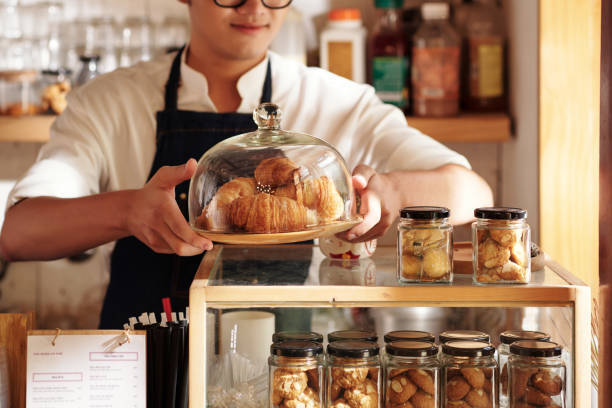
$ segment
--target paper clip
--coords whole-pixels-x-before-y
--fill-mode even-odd
[[[56,333],[54,337],[51,342],[52,346],[54,346],[56,345],[56,341],[59,336],[61,332],[61,330],[60,328],[56,328]]]

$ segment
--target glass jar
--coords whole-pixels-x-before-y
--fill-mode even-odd
[[[486,333],[480,331],[472,330],[451,330],[449,331],[445,331],[439,334],[439,343],[444,344],[450,341],[467,341],[486,342],[490,342],[490,336]]]
[[[324,339],[322,334],[310,332],[284,331],[273,333],[272,339],[273,343],[276,343],[288,341],[306,341],[318,343],[322,344]]]
[[[39,81],[38,73],[36,71],[24,70],[18,71],[0,71],[0,114],[17,117],[27,115],[33,115],[40,112],[38,89]]]
[[[320,406],[323,400],[323,347],[320,343],[301,341],[288,341],[280,343],[273,343],[270,348],[271,354],[268,361],[269,365],[269,407],[292,406],[313,407]]]
[[[477,219],[472,225],[473,261],[473,282],[479,284],[514,283],[528,283],[531,277],[530,264],[530,229],[526,221],[528,211],[518,208],[498,207],[476,208],[473,212]]]
[[[424,342],[435,343],[435,336],[430,333],[425,331],[407,330],[399,330],[395,331],[389,332],[384,335],[384,340],[385,344],[397,341],[409,341]]]
[[[544,406],[565,408],[566,367],[562,357],[562,347],[553,342],[533,341],[517,341],[510,346],[510,356],[508,361],[509,373],[509,407],[530,406]]]
[[[378,374],[380,370],[379,348],[376,343],[368,341],[337,341],[327,345],[327,385],[326,390],[327,406],[341,407],[348,406],[355,407],[359,406],[368,407],[381,407],[381,380]]]
[[[452,269],[453,243],[452,232],[453,228],[449,221],[450,210],[443,207],[435,207],[421,206],[419,207],[405,207],[400,212],[400,222],[398,226],[398,253],[397,278],[402,283],[451,283],[453,278]]]
[[[386,362],[384,370],[384,398],[386,407],[405,406],[425,406],[436,407],[440,406],[439,380],[440,376],[440,364],[437,358],[438,347],[430,342],[412,341],[395,341],[385,345]]]
[[[79,57],[82,65],[76,80],[76,86],[80,86],[92,79],[100,74],[98,67],[98,63],[100,59],[100,55],[93,55],[89,56],[87,55],[83,55]]]
[[[374,331],[360,330],[342,330],[340,331],[335,331],[328,334],[328,343],[339,341],[368,341],[376,343],[378,340],[378,336]]]
[[[452,341],[442,345],[442,364],[441,387],[442,393],[441,402],[444,407],[458,407],[465,406],[498,408],[498,365],[494,357],[495,349],[490,343],[467,341]]]
[[[42,70],[41,87],[41,106],[42,112],[54,114],[61,114],[67,106],[67,102],[66,98],[67,94],[71,89],[71,83],[70,81],[71,71],[67,70]]]
[[[523,340],[528,340],[549,341],[551,336],[543,332],[533,331],[512,330],[510,331],[506,331],[500,334],[500,343],[498,347],[498,360],[500,371],[500,408],[508,407],[508,369],[507,364],[510,353],[510,345],[515,342]]]

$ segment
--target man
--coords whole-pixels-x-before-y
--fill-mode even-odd
[[[12,191],[0,241],[1,254],[8,260],[44,260],[60,258],[117,240],[111,259],[111,276],[100,323],[101,328],[119,328],[130,315],[159,310],[160,297],[171,296],[178,309],[187,303],[178,299],[192,278],[203,251],[212,248],[212,243],[191,230],[185,218],[188,181],[195,171],[196,159],[213,145],[227,137],[255,129],[250,113],[261,102],[272,101],[284,110],[283,128],[314,134],[335,146],[353,170],[353,187],[361,195],[363,222],[345,233],[344,238],[354,241],[369,240],[382,235],[396,218],[400,208],[409,205],[441,205],[451,208],[453,224],[469,222],[474,207],[492,204],[492,195],[487,183],[469,169],[466,159],[408,126],[401,111],[380,101],[369,86],[359,85],[319,69],[305,67],[266,51],[268,46],[281,25],[290,0],[180,0],[188,4],[192,27],[189,46],[183,51],[99,77],[69,95],[68,109],[53,124],[51,140],[43,147],[38,160]]]

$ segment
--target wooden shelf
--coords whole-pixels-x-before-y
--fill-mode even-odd
[[[508,114],[463,114],[457,117],[439,118],[407,117],[408,123],[426,134],[443,143],[460,142],[505,142],[511,139],[510,120]],[[56,116],[52,115],[33,116],[16,118],[0,116],[0,142],[28,142],[45,143],[49,137],[49,129]]]
[[[445,143],[464,142],[508,142],[511,138],[511,123],[510,118],[507,114],[501,113],[496,113],[492,114],[464,114],[454,117],[441,118],[425,117],[407,117],[408,124],[439,141]]]
[[[48,141],[49,137],[49,129],[56,116],[52,115],[37,115],[39,116],[10,117],[4,116],[0,116],[0,142],[25,142],[44,143]]]

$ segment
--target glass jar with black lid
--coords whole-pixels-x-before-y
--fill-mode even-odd
[[[443,332],[439,334],[439,343],[442,344],[446,343],[450,341],[466,341],[489,342],[491,337],[488,334],[481,331],[473,330],[449,330]]]
[[[273,333],[272,342],[275,343],[287,341],[309,341],[317,343],[323,343],[324,338],[321,334],[313,332],[286,331],[284,331]]]
[[[453,278],[452,267],[453,245],[453,228],[449,221],[450,209],[442,207],[418,206],[416,207],[405,207],[400,212],[400,221],[398,229],[397,249],[398,253],[397,278],[402,283],[451,283]]]
[[[508,407],[508,370],[507,363],[510,356],[510,346],[515,342],[525,340],[550,341],[550,335],[546,333],[537,331],[511,330],[500,333],[500,343],[498,347],[498,360],[500,371],[500,407]]]
[[[302,406],[319,406],[324,402],[323,373],[323,347],[321,343],[302,341],[284,341],[286,342],[273,343],[270,348],[270,356],[268,361],[269,369],[269,407]]]
[[[385,346],[386,363],[384,370],[384,394],[385,406],[389,407],[402,406],[429,406],[436,407],[440,406],[439,397],[440,364],[437,357],[438,347],[431,342],[417,341],[392,341]]]
[[[509,407],[528,406],[544,406],[566,408],[565,394],[566,378],[566,367],[562,357],[562,347],[556,343],[544,341],[525,340],[515,342],[510,345],[510,356],[508,361],[509,385]]]
[[[326,392],[327,406],[344,406],[338,404],[344,404],[353,407],[359,406],[368,407],[381,407],[381,379],[379,375],[381,365],[379,357],[379,347],[375,342],[367,341],[336,341],[328,344],[327,349],[327,383]]]
[[[494,357],[495,349],[489,342],[465,341],[450,341],[442,345],[442,364],[441,387],[442,393],[441,406],[465,406],[464,402],[470,406],[498,408],[498,365]]]
[[[388,343],[396,341],[414,341],[434,343],[435,341],[435,336],[431,333],[425,331],[411,330],[398,330],[389,332],[384,335],[384,342]]]
[[[338,341],[365,341],[378,342],[378,335],[374,331],[364,330],[342,330],[332,332],[327,335],[328,341],[330,343]]]
[[[527,217],[527,211],[519,208],[501,207],[485,207],[475,209],[474,214],[477,219],[472,225],[473,261],[473,281],[478,284],[515,283],[528,283],[531,277],[530,262],[530,228],[526,221]]]

